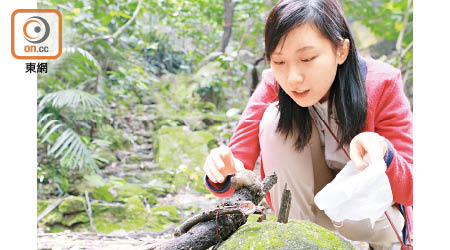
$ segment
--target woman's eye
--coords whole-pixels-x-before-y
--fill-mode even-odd
[[[302,61],[304,62],[308,62],[313,60],[314,59],[316,58],[314,57],[310,57],[312,58],[303,59]]]
[[[279,61],[279,62],[274,61],[274,64],[278,65],[282,65],[285,63],[283,61]]]

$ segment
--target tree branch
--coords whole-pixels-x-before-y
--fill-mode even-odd
[[[411,49],[413,45],[413,41],[411,41],[411,43],[401,52],[400,59],[401,60],[403,59],[407,52]]]
[[[131,24],[136,18],[142,5],[143,0],[139,0],[139,1],[138,5],[131,18],[113,34],[111,35],[106,35],[92,38],[85,41],[79,43],[74,46],[76,48],[84,45],[91,42],[99,40],[116,39],[119,35],[121,33],[129,26],[131,25]]]
[[[403,19],[403,24],[398,37],[396,45],[396,50],[400,52],[401,50],[401,48],[406,27],[408,23],[409,14],[410,10],[411,0],[408,0],[407,7],[404,14]]]
[[[247,215],[254,213],[260,214],[264,212],[264,206],[255,206],[250,200],[239,205],[233,206],[224,206],[220,207],[207,211],[203,212],[192,217],[187,220],[180,225],[175,231],[175,236],[179,236],[187,232],[191,228],[197,224],[204,221],[210,220],[214,218],[219,215],[230,214],[237,214],[241,213]]]

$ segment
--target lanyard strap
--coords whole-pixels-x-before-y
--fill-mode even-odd
[[[335,134],[334,134],[329,126],[326,122],[320,115],[314,106],[312,106],[312,107],[316,114],[322,122],[326,127],[330,133],[337,143],[339,146],[339,141]],[[402,249],[405,249],[405,246],[399,234],[387,212],[386,210],[384,213],[392,227],[401,245]],[[408,235],[408,241],[411,242],[410,238],[408,218],[407,216],[405,217],[406,221],[406,228]],[[342,149],[348,159],[349,161],[350,159],[350,157],[348,153],[343,146],[339,147]],[[406,212],[405,210],[405,214],[406,216]]]

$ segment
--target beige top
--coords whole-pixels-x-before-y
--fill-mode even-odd
[[[317,115],[313,108],[309,106],[309,110],[315,124],[318,129],[321,145],[324,149],[326,163],[330,169],[331,169],[336,173],[340,171],[345,165],[349,161],[343,150],[339,148],[337,143],[326,127]],[[329,121],[328,118],[328,101],[322,103],[318,103],[314,105],[318,113],[319,113],[323,120],[327,122],[330,128],[337,137],[338,125],[337,127],[336,117],[332,114]],[[347,152],[349,152],[349,145],[343,145]]]

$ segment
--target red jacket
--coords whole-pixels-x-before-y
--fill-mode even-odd
[[[394,202],[408,206],[413,206],[413,175],[412,171],[413,161],[413,137],[412,114],[409,102],[404,93],[401,72],[397,69],[385,63],[369,58],[364,58],[366,65],[366,83],[368,102],[368,111],[364,131],[375,132],[386,138],[390,145],[388,152],[391,156],[391,160],[386,171],[392,190]],[[260,153],[259,140],[259,124],[265,110],[269,104],[278,100],[278,84],[274,78],[271,69],[263,70],[261,81],[252,95],[242,115],[229,144],[234,156],[243,162],[245,168],[253,170],[257,159]],[[207,186],[213,194],[220,197],[232,195],[234,191],[229,182],[230,177],[222,184],[211,183],[208,178],[204,178]],[[262,159],[261,164],[261,179],[265,177]],[[266,198],[268,203],[272,207],[269,194]],[[410,208],[407,216],[412,219]]]

